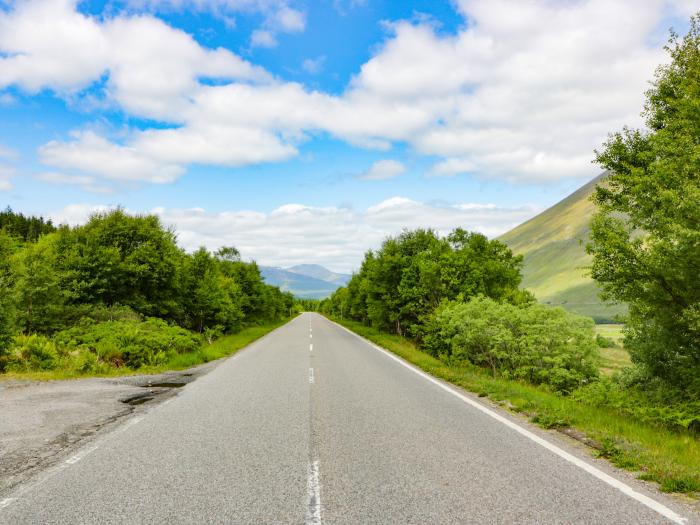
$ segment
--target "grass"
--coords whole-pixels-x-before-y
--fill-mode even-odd
[[[623,346],[623,338],[624,336],[622,332],[624,325],[620,324],[599,324],[595,326],[595,333],[612,340],[616,345],[613,347],[599,349],[601,356],[601,365],[600,372],[606,375],[611,375],[625,367],[630,365],[631,361],[629,353]]]
[[[451,366],[421,351],[411,342],[398,336],[384,333],[356,322],[334,319],[339,323],[358,334],[389,350],[432,375],[497,402],[516,412],[525,414],[535,423],[545,428],[574,428],[599,444],[600,450],[591,449],[594,454],[606,458],[619,467],[636,472],[640,479],[657,482],[662,491],[685,493],[696,498],[700,489],[700,441],[689,433],[675,432],[638,421],[611,408],[590,406],[553,393],[546,389],[515,381],[494,377],[480,368]]]
[[[266,324],[247,327],[237,333],[220,337],[211,344],[206,343],[196,352],[174,355],[166,362],[158,366],[143,367],[136,369],[124,367],[118,368],[106,367],[98,373],[83,373],[74,369],[59,369],[41,371],[21,372],[8,372],[0,375],[0,381],[9,379],[22,380],[36,380],[40,381],[73,379],[85,377],[112,377],[142,374],[152,374],[185,369],[231,355],[289,321],[286,319]]]
[[[606,322],[626,313],[626,306],[605,304],[599,299],[599,289],[590,276],[589,268],[592,262],[591,256],[586,254],[585,247],[590,235],[590,220],[597,209],[590,199],[600,178],[596,178],[542,213],[497,238],[508,245],[514,253],[524,255],[524,261],[522,286],[532,292],[540,302],[562,307],[569,311],[594,318],[598,322]]]

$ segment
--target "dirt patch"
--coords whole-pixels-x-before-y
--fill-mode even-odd
[[[186,385],[215,367],[218,362],[213,362],[180,372],[171,372],[155,375],[138,375],[113,378],[91,378],[57,381],[24,381],[12,380],[0,381],[0,490],[0,495],[41,471],[56,463],[99,433],[106,431],[129,415],[145,410],[152,405],[173,396]]]

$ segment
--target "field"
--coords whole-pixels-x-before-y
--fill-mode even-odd
[[[598,324],[595,328],[597,334],[612,340],[615,344],[615,347],[605,348],[600,348],[600,353],[602,358],[601,365],[601,372],[607,375],[611,375],[622,368],[631,364],[629,352],[625,350],[622,341],[623,336],[622,331],[624,325],[618,324]]]

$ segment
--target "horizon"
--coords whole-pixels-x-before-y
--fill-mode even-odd
[[[182,248],[236,246],[244,259],[279,268],[316,263],[341,274],[356,271],[365,252],[405,228],[432,228],[442,235],[458,226],[495,238],[551,207],[602,172],[590,162],[608,134],[625,126],[642,127],[642,98],[657,65],[668,61],[663,49],[671,27],[683,35],[692,11],[690,2],[535,2],[525,5],[514,0],[433,2],[250,0],[124,0],[114,1],[33,0],[25,3],[0,2],[0,112],[4,124],[0,137],[0,199],[14,210],[73,225],[84,222],[90,213],[121,206],[130,213],[154,213],[176,230]]]

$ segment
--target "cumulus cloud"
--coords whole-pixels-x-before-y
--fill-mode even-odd
[[[229,26],[235,26],[234,14],[243,13],[258,13],[263,15],[263,26],[251,34],[251,46],[256,47],[275,47],[277,43],[276,33],[295,33],[304,32],[306,25],[306,16],[301,10],[294,8],[289,0],[129,0],[129,5],[133,8],[155,12],[162,11],[180,11],[184,10],[207,11],[224,19]]]
[[[360,175],[359,178],[365,180],[385,180],[397,177],[405,173],[406,169],[402,163],[398,161],[390,159],[385,159],[374,162],[369,169]]]
[[[0,86],[15,85],[30,91],[46,88],[72,92],[103,81],[105,97],[131,115],[168,124],[132,133],[125,142],[109,146],[98,139],[48,143],[41,151],[41,156],[51,167],[107,178],[124,178],[126,164],[137,179],[159,182],[174,180],[193,162],[207,162],[231,166],[284,160],[298,153],[300,145],[320,131],[362,148],[390,149],[394,143],[405,143],[419,153],[439,158],[429,175],[446,176],[468,173],[481,177],[523,181],[543,181],[592,175],[592,151],[609,132],[625,124],[639,125],[644,91],[656,65],[664,60],[663,50],[648,44],[669,12],[686,12],[687,1],[584,0],[568,2],[497,0],[463,0],[455,4],[468,22],[453,35],[437,32],[428,21],[388,23],[390,33],[371,59],[363,64],[343,94],[330,94],[278,79],[225,49],[204,49],[190,36],[149,15],[97,19],[77,12],[74,0],[30,0],[0,15]],[[303,31],[306,18],[286,2],[216,0],[218,7],[267,9],[260,44],[274,45],[276,32]],[[206,5],[202,0],[169,0],[171,5]],[[88,159],[97,157],[115,167],[101,168]],[[201,82],[202,77],[219,79],[214,83]]]
[[[191,36],[151,16],[121,16],[100,21],[80,13],[75,9],[75,0],[32,0],[17,3],[14,10],[0,13],[0,50],[4,55],[0,60],[0,88],[14,84],[32,93],[47,87],[60,92],[77,91],[101,80],[104,74],[108,74],[104,95],[130,113],[142,117],[176,121],[176,115],[186,107],[188,99],[201,85],[199,78],[213,78],[231,81],[269,81],[270,75],[223,48],[211,50],[202,48]]]
[[[121,181],[146,181],[154,183],[168,183],[173,181],[184,172],[184,168],[176,164],[163,163],[145,155],[133,147],[117,145],[90,131],[76,134],[76,140],[69,143],[51,141],[40,148],[39,152],[41,161],[46,164],[55,167],[95,174],[106,179]]]
[[[358,268],[366,250],[378,248],[386,237],[400,233],[403,228],[432,228],[444,235],[456,227],[479,231],[491,237],[499,235],[534,215],[539,209],[531,205],[508,208],[484,203],[438,204],[424,203],[401,197],[393,197],[361,211],[339,207],[317,207],[298,204],[287,204],[267,213],[252,211],[231,211],[214,213],[199,209],[179,209],[157,208],[150,211],[160,216],[165,224],[175,227],[180,245],[189,250],[193,250],[203,245],[212,250],[222,246],[236,246],[245,258],[255,260],[264,265],[283,266],[312,262],[322,264],[337,271],[349,272]],[[82,224],[93,212],[104,211],[110,207],[83,204],[69,206],[50,215],[56,223]]]

